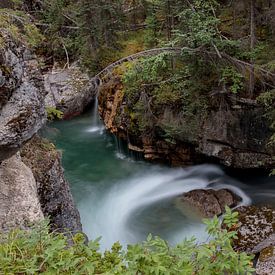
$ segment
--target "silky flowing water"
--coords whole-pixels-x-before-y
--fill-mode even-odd
[[[185,238],[194,236],[200,241],[205,241],[207,237],[204,231],[204,226],[199,218],[191,209],[184,208],[179,202],[178,196],[183,193],[197,188],[229,188],[243,198],[242,204],[246,205],[252,202],[259,203],[263,202],[272,204],[275,194],[272,184],[274,178],[261,178],[260,182],[254,177],[249,180],[249,185],[240,182],[226,175],[220,167],[208,164],[186,168],[171,168],[147,163],[128,153],[124,146],[113,136],[107,133],[97,116],[96,109],[75,119],[50,123],[43,133],[62,151],[65,174],[71,185],[73,195],[81,216],[84,231],[91,240],[101,236],[101,245],[102,249],[110,248],[114,242],[119,241],[124,245],[144,240],[149,233],[160,236],[173,244],[179,242]]]

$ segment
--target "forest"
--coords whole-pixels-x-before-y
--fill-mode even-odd
[[[275,274],[274,239],[275,206],[272,200],[275,171],[275,0],[17,0],[1,0],[0,5],[0,221],[0,274],[210,274]],[[179,231],[170,229],[175,211],[182,212],[186,223],[194,231],[195,237],[183,236],[176,245],[171,245],[164,234],[159,237],[143,228],[146,239],[138,237],[126,245],[123,240],[113,238],[129,233],[141,221],[145,224],[149,209],[157,212],[160,227],[169,228],[169,237]],[[112,246],[102,246],[101,237],[87,234],[88,215],[94,211],[93,207],[97,209],[92,222],[97,229],[97,216],[102,216],[98,223],[111,218],[114,223],[102,223],[108,232],[117,231],[111,226],[123,224],[120,234],[111,237]],[[150,173],[176,187],[179,181],[195,185],[171,194]],[[84,200],[90,191],[95,193],[89,200],[98,202],[83,211]],[[79,134],[93,111],[93,126]],[[208,236],[206,241],[200,242],[200,225]],[[129,208],[126,219],[111,210],[124,213],[124,205]],[[107,147],[110,152],[115,145],[118,152],[107,156]],[[126,202],[116,204],[113,195]],[[239,185],[225,173],[233,177],[238,176]],[[138,198],[143,188],[149,192]],[[107,192],[105,198],[96,192]],[[106,197],[115,205],[110,205],[105,201]],[[142,182],[153,186],[148,189]],[[131,205],[139,205],[138,211]]]

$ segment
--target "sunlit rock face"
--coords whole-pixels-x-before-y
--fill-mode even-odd
[[[0,162],[16,153],[24,143],[32,137],[42,126],[45,122],[46,118],[44,104],[44,94],[43,83],[36,59],[24,45],[14,41],[8,34],[1,32],[0,35],[5,41],[4,47],[0,48]]]

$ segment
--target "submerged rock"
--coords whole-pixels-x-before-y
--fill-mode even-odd
[[[74,116],[80,115],[84,110],[94,99],[97,92],[97,87],[94,82],[90,79],[88,75],[82,72],[79,67],[73,65],[72,67],[64,69],[59,68],[49,72],[44,75],[44,84],[47,95],[45,99],[46,108],[47,107],[55,108],[63,112],[65,119],[70,118]]]
[[[0,229],[5,231],[15,227],[19,227],[24,228],[30,225],[30,223],[41,220],[44,218],[40,205],[36,187],[35,179],[32,172],[22,161],[18,153],[17,154],[1,163],[0,168]]]
[[[217,215],[221,215],[225,210],[225,206],[232,207],[236,207],[240,201],[241,203],[241,198],[229,190],[227,189],[214,190],[212,189],[196,189],[198,190],[193,190],[184,194],[180,197],[180,201],[184,206],[188,206],[193,208],[202,216],[206,218],[211,218]]]
[[[57,229],[61,231],[77,232],[82,230],[79,213],[75,205],[70,190],[69,182],[65,178],[61,162],[61,158],[60,154],[50,142],[37,136],[36,136],[22,148],[21,153],[24,163],[32,169],[36,180],[39,199],[44,216],[49,217],[52,229]]]

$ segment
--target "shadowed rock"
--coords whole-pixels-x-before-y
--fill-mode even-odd
[[[61,154],[55,149],[54,145],[49,142],[45,139],[36,136],[21,149],[22,159],[26,165],[32,169],[37,185],[37,190],[41,207],[45,217],[49,217],[52,229],[61,231],[77,232],[82,230],[79,213],[74,203],[70,190],[69,184],[65,177],[61,162]]]

